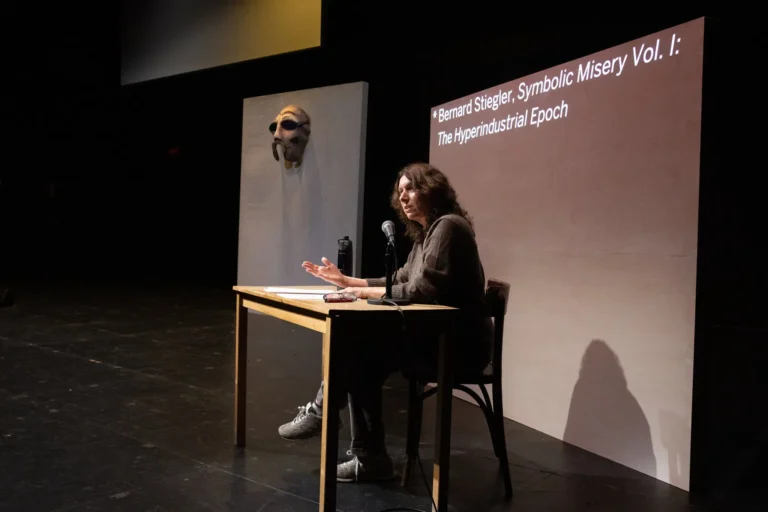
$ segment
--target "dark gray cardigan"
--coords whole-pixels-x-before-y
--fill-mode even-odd
[[[476,244],[474,231],[468,221],[459,215],[449,214],[441,217],[429,226],[423,242],[415,243],[404,266],[398,270],[393,280],[392,293],[393,298],[403,298],[415,303],[438,304],[460,308],[458,332],[465,357],[479,358],[488,362],[492,348],[492,323],[485,310],[485,275]],[[385,287],[385,278],[366,279],[370,287]]]

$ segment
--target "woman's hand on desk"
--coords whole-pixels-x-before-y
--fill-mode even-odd
[[[355,294],[354,295],[360,299],[375,298],[379,298],[383,296],[386,291],[384,287],[348,287],[340,291],[342,292]]]

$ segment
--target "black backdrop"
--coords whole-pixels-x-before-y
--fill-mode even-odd
[[[2,102],[4,164],[0,167],[0,286],[34,280],[48,284],[92,282],[174,282],[230,288],[236,278],[242,99],[247,97],[356,81],[370,83],[363,248],[363,275],[383,274],[381,221],[394,217],[388,205],[389,190],[397,170],[407,162],[428,159],[429,107],[692,19],[700,13],[644,17],[585,18],[554,21],[543,11],[513,18],[486,5],[484,18],[471,22],[471,13],[454,12],[454,19],[437,19],[408,10],[380,12],[323,0],[323,47],[120,87],[119,13],[116,8],[67,5],[32,7],[26,12],[9,7],[8,28],[2,32],[5,91]],[[751,60],[763,41],[756,22],[728,15],[724,21],[723,64],[709,80],[719,86],[720,116],[715,119],[705,111],[705,153],[712,167],[702,183],[702,262],[699,293],[706,322],[697,327],[695,394],[695,413],[705,420],[694,433],[694,472],[701,484],[724,493],[755,477],[756,463],[747,455],[766,450],[753,409],[761,410],[760,384],[765,384],[767,316],[764,312],[768,251],[765,240],[762,176],[762,88],[755,72],[762,60]]]

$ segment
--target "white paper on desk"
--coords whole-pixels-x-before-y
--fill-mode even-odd
[[[314,294],[298,293],[278,293],[277,295],[283,298],[305,300],[323,300],[323,294],[318,294],[315,292]]]
[[[270,293],[299,294],[320,295],[334,291],[335,289],[322,290],[314,289],[292,288],[278,287],[267,287],[264,291]]]

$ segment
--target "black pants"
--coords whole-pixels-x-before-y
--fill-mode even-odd
[[[386,452],[384,428],[382,414],[382,386],[393,372],[405,369],[437,369],[439,345],[436,337],[422,334],[416,338],[400,338],[395,332],[387,336],[368,337],[353,341],[345,352],[344,368],[340,373],[340,382],[335,384],[330,398],[331,404],[323,404],[324,387],[322,382],[315,400],[316,404],[324,409],[324,413],[335,413],[348,405],[350,410],[351,446],[351,453],[360,457]],[[483,368],[487,362],[471,363],[473,367]],[[461,362],[463,358],[457,353],[453,361]],[[456,346],[461,353],[461,342]],[[468,369],[465,364],[457,365]]]

